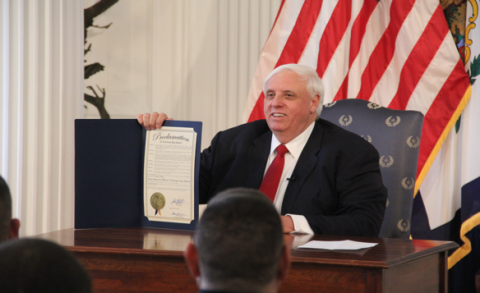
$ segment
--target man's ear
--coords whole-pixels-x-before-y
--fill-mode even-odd
[[[291,262],[291,255],[290,248],[288,245],[284,245],[282,249],[280,263],[279,265],[277,277],[280,282],[285,280],[290,268]]]
[[[187,265],[191,275],[195,278],[199,277],[200,275],[199,265],[198,254],[196,247],[192,242],[190,242],[187,247],[184,253],[184,257],[187,263]]]
[[[317,107],[321,107],[324,105],[319,105],[320,101],[320,97],[318,94],[314,96],[311,101],[312,101],[311,109],[311,113],[317,112],[316,111]]]
[[[10,221],[10,225],[8,239],[14,239],[18,238],[20,225],[20,221],[17,219],[13,219]]]

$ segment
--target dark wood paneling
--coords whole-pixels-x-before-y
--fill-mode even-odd
[[[347,267],[336,265],[326,265],[303,263],[293,263],[289,274],[286,281],[282,286],[280,292],[330,292],[334,293],[341,292],[350,292],[354,293],[359,292],[366,292],[367,282],[365,274],[366,269],[359,269],[356,267]]]
[[[197,288],[194,279],[190,276],[186,265],[183,258],[177,256],[173,257],[158,255],[153,256],[145,255],[119,254],[76,252],[76,255],[89,271],[94,281],[95,292],[196,292]]]
[[[411,293],[436,292],[447,292],[440,290],[441,286],[439,270],[440,266],[440,258],[439,254],[435,254],[387,269],[384,269],[383,276],[383,292],[400,293],[408,292]]]
[[[375,293],[386,292],[446,292],[447,282],[446,251],[457,247],[456,243],[437,241],[348,237],[351,240],[379,243],[375,247],[357,251],[333,251],[297,249],[296,244],[300,238],[290,235],[285,235],[285,241],[292,249],[292,266],[286,280],[281,287],[280,292],[371,292]],[[38,236],[58,243],[73,251],[90,272],[94,281],[94,292],[197,292],[195,281],[189,274],[183,258],[183,251],[192,238],[193,233],[154,229],[130,228],[132,229],[99,229],[77,230],[69,229],[43,234]],[[345,240],[346,237],[316,235],[309,240]]]

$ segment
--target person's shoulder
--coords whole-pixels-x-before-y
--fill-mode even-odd
[[[367,141],[359,135],[349,131],[335,124],[323,119],[319,118],[315,121],[320,127],[326,140],[330,142],[350,148],[354,146],[358,148],[374,148],[372,144]]]
[[[230,128],[221,132],[224,134],[229,135],[259,135],[266,132],[270,130],[267,123],[266,124],[266,120],[262,119],[264,120],[258,120],[251,122],[246,123]]]
[[[265,120],[258,120],[251,122],[247,123],[236,126],[223,131],[218,132],[214,139],[212,140],[212,144],[218,144],[231,146],[232,145],[243,145],[248,144],[260,137],[267,135],[271,132]]]

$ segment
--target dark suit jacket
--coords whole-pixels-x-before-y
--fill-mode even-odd
[[[282,216],[288,213],[304,215],[315,234],[336,235],[367,236],[377,237],[382,223],[386,206],[387,191],[383,184],[379,168],[379,155],[376,149],[361,137],[322,119],[317,119],[313,131],[298,160],[287,188],[281,210]],[[211,146],[203,151],[201,159],[200,180],[200,202],[205,203],[217,193],[228,188],[237,187],[248,187],[258,189],[261,184],[270,149],[272,133],[264,119],[219,132],[213,139]]]

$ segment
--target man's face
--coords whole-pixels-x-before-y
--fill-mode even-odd
[[[298,74],[290,70],[285,70],[271,77],[266,84],[265,89],[264,113],[269,127],[280,142],[284,144],[289,142],[303,132],[316,118],[316,109],[319,103],[319,97],[318,95],[311,99],[307,90],[307,82],[301,80]]]

